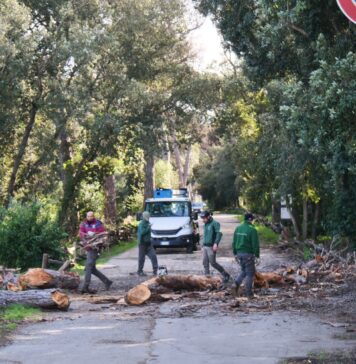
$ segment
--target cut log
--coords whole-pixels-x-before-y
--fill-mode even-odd
[[[216,289],[221,285],[222,280],[218,277],[211,278],[203,276],[191,275],[183,276],[185,275],[167,275],[152,278],[136,286],[129,291],[125,297],[126,303],[135,305],[139,305],[147,301],[152,298],[154,300],[166,300],[164,294],[174,291],[196,291]]]
[[[149,288],[145,285],[141,284],[138,285],[129,290],[125,297],[125,299],[126,303],[134,305],[140,305],[147,301],[151,296],[151,292]]]
[[[186,290],[191,291],[196,291],[212,289],[217,289],[221,285],[222,281],[220,277],[209,277],[194,275],[190,275],[186,276],[182,275],[166,275],[155,278],[157,284],[170,289],[174,291]]]
[[[78,274],[71,272],[60,272],[52,270],[39,268],[33,268],[35,269],[30,269],[24,274],[19,277],[18,281],[20,286],[22,290],[38,288],[40,289],[51,288],[73,289],[77,289],[79,285],[80,281],[80,277]]]
[[[5,291],[0,291],[0,306],[6,306],[12,304],[20,304],[33,307],[46,308],[46,309],[53,308],[63,310],[67,310],[70,304],[69,297],[64,293],[54,289],[50,289],[48,290],[32,290],[19,292]]]
[[[273,272],[256,272],[255,275],[254,280],[254,284],[256,287],[265,288],[269,288],[270,283],[271,284],[283,284],[284,282],[284,278],[280,274]]]

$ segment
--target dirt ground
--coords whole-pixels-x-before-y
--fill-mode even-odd
[[[93,279],[92,287],[99,289],[96,295],[71,294],[71,306],[68,312],[47,312],[40,323],[26,325],[12,335],[12,344],[0,349],[0,363],[41,363],[71,361],[90,363],[98,359],[103,363],[117,362],[128,363],[181,363],[188,360],[192,363],[305,363],[319,363],[351,363],[355,359],[356,327],[356,284],[354,271],[338,280],[332,280],[312,275],[308,284],[299,286],[287,285],[265,289],[256,289],[256,298],[252,300],[231,295],[232,282],[220,290],[209,292],[189,292],[178,294],[166,302],[152,302],[136,307],[122,304],[122,297],[133,286],[150,277],[151,264],[147,261],[145,267],[148,277],[139,277],[135,274],[137,263],[137,248],[110,260],[101,270],[114,281],[112,290],[105,292],[100,281]],[[158,251],[158,263],[166,266],[169,274],[202,274],[201,251],[189,255],[182,251],[165,251]],[[232,234],[236,226],[236,220],[230,215],[221,215],[216,217],[221,223],[224,236],[218,255],[218,260],[233,277],[240,271],[231,253]],[[299,262],[275,248],[263,248],[258,271],[272,271],[283,265],[298,265]],[[84,339],[96,351],[89,350],[81,344]],[[30,358],[26,354],[29,349],[34,355]]]

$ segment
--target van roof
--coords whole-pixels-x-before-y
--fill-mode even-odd
[[[168,198],[150,198],[145,201],[146,202],[190,202],[190,200],[189,198],[177,197],[172,197]]]

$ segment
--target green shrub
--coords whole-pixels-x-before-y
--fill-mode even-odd
[[[305,262],[306,260],[306,262],[312,259],[314,254],[314,250],[310,247],[304,246],[303,249],[303,258]]]
[[[56,223],[51,221],[46,215],[39,204],[35,203],[21,204],[14,202],[7,210],[3,209],[0,213],[0,264],[9,267],[15,267],[25,269],[32,267],[37,267],[41,265],[42,257],[43,253],[48,253],[53,259],[59,259],[65,254],[61,246],[61,240],[65,238],[66,234]]]
[[[277,244],[277,243],[279,239],[280,235],[276,233],[268,227],[256,223],[254,224],[258,233],[261,244]]]

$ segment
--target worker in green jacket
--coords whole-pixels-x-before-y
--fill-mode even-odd
[[[147,255],[151,261],[153,270],[153,275],[157,275],[158,266],[157,257],[151,241],[151,226],[149,222],[150,216],[149,212],[145,211],[142,215],[142,219],[139,224],[137,233],[138,239],[139,256],[138,261],[138,275],[143,276],[147,275],[143,271],[145,260],[145,256]]]
[[[203,263],[205,275],[210,275],[210,265],[221,273],[223,277],[223,282],[226,283],[230,280],[230,276],[221,265],[216,262],[216,254],[220,242],[222,237],[222,234],[220,230],[220,226],[219,222],[215,221],[211,215],[210,211],[203,211],[200,216],[203,220],[204,224],[203,251]]]
[[[236,296],[242,282],[246,277],[245,288],[247,297],[253,298],[253,283],[255,272],[255,258],[259,258],[260,254],[259,240],[257,232],[253,224],[254,216],[250,213],[246,213],[244,217],[244,223],[243,223],[235,229],[232,246],[234,255],[237,262],[240,263],[241,269],[240,275],[236,278],[235,283],[236,284],[234,289]]]

